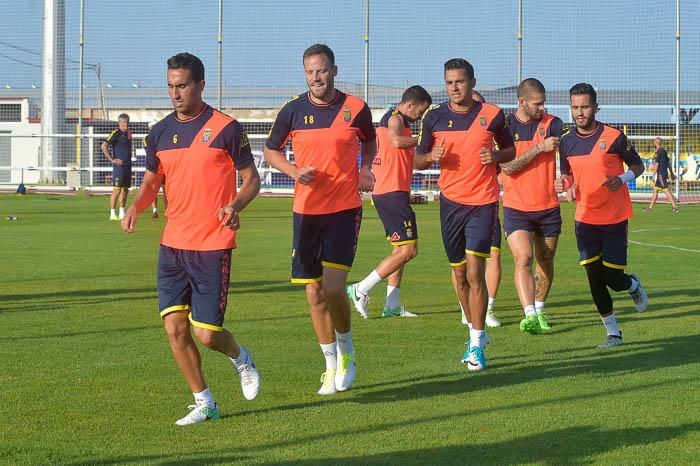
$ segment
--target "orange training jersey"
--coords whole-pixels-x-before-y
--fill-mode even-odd
[[[445,152],[440,162],[440,175],[438,183],[443,195],[452,201],[467,205],[485,205],[498,201],[500,188],[497,178],[497,163],[482,165],[479,154],[483,147],[492,149],[494,140],[501,150],[513,147],[513,140],[507,128],[507,122],[501,109],[497,106],[485,103],[474,102],[474,106],[466,112],[455,112],[447,101],[430,107],[423,116],[416,152],[421,154],[431,152],[434,145],[439,145],[444,138]]]
[[[166,212],[167,223],[160,243],[173,248],[200,251],[234,248],[236,233],[222,226],[218,218],[220,208],[230,203],[236,197],[236,170],[250,165],[253,161],[248,138],[241,125],[229,116],[206,105],[201,113],[190,120],[178,120],[175,111],[153,126],[145,141],[147,155],[146,166],[149,171],[165,175],[165,189],[168,200]]]
[[[357,97],[337,91],[335,100],[325,105],[313,104],[306,93],[293,98],[282,107],[269,134],[266,145],[270,150],[280,150],[285,146],[287,139],[291,137],[294,154],[294,161],[298,167],[315,167],[318,173],[309,185],[295,184],[293,211],[302,214],[325,214],[338,212],[360,206],[358,161],[359,147],[358,139],[365,142],[374,140],[376,136],[370,111],[366,103]]]
[[[639,156],[624,134],[616,129],[598,122],[596,130],[590,135],[581,135],[576,131],[571,131],[562,137],[559,148],[561,173],[565,175],[572,174],[576,185],[576,195],[577,203],[575,217],[576,221],[597,225],[614,224],[626,220],[632,216],[632,208],[628,188],[625,183],[615,192],[602,185],[607,179],[606,175],[619,177],[624,171],[623,162],[629,165],[642,163]]]
[[[512,175],[502,174],[503,186],[503,206],[524,211],[541,211],[559,206],[559,200],[554,188],[554,182],[556,175],[556,162],[555,151],[538,153],[533,160],[520,171]],[[516,149],[516,158],[520,156],[550,136],[561,137],[564,129],[563,122],[557,117],[546,114],[539,120],[521,122],[514,113],[507,116],[509,130],[513,138]]]
[[[389,119],[396,114],[401,117],[403,125],[402,136],[411,136],[411,131],[406,117],[398,112],[398,109],[390,109],[382,118],[377,129],[377,139],[378,151],[373,163],[373,172],[376,179],[373,194],[379,195],[390,192],[401,191],[410,192],[410,188],[414,161],[414,149],[401,149],[393,147],[388,138],[388,131]]]

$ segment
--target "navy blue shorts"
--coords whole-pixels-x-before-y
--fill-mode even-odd
[[[227,301],[230,273],[231,249],[204,251],[183,250],[161,245],[159,253],[157,275],[160,314],[162,318],[172,312],[188,312],[190,321],[195,326],[216,331],[222,331]]]
[[[519,230],[531,232],[540,237],[556,237],[561,234],[562,220],[559,206],[553,208],[540,211],[526,211],[505,207],[503,208],[504,226],[507,236]]]
[[[336,268],[350,272],[354,260],[362,217],[362,208],[358,207],[334,213],[317,215],[293,213],[292,283],[308,283],[321,281],[324,267]]]
[[[410,193],[403,191],[396,191],[378,195],[372,195],[373,201],[380,219],[384,227],[387,240],[393,245],[399,245],[413,243],[417,242],[418,236],[415,214],[410,205]]]
[[[654,189],[664,191],[669,190],[668,180],[667,177],[660,174],[657,174],[656,180],[655,182]]]
[[[118,188],[131,188],[132,170],[131,165],[113,165],[113,172],[112,177],[113,187]]]
[[[495,210],[495,222],[491,240],[491,250],[494,250],[500,252],[502,241],[502,230],[500,221],[499,217],[498,206]]]
[[[575,233],[580,256],[580,264],[583,265],[602,259],[604,265],[613,268],[624,269],[627,263],[627,249],[628,223],[626,219],[625,221],[619,223],[606,225],[594,225],[576,221],[575,224]]]
[[[451,201],[441,194],[440,199],[440,214],[443,244],[449,261],[452,266],[457,266],[466,263],[466,253],[482,257],[490,257],[490,252],[498,209],[498,202],[485,205],[475,206],[465,205]]]

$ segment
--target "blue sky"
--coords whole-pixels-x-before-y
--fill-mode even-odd
[[[675,85],[675,0],[661,0],[561,2],[524,0],[524,76],[538,76],[548,88],[566,89],[575,82],[588,81],[603,89],[673,89]],[[441,84],[441,66],[446,59],[462,56],[474,64],[479,85],[517,85],[517,0],[419,1],[372,0],[370,26],[370,83],[382,85]],[[334,49],[339,69],[339,80],[360,83],[363,79],[364,0],[334,1],[304,0],[224,0],[224,83],[229,86],[287,86],[304,88],[300,56],[306,46],[323,41]],[[86,0],[85,61],[103,65],[105,81],[115,87],[129,87],[135,82],[147,88],[164,86],[166,58],[182,50],[198,54],[207,65],[209,86],[216,85],[218,0],[137,1]],[[40,58],[42,39],[43,0],[3,0],[3,14],[0,20],[0,86],[26,87],[41,83]],[[700,67],[700,1],[682,0],[682,88],[697,89]],[[66,0],[66,56],[75,61],[79,57],[79,0]],[[77,70],[67,70],[69,87],[78,83]],[[95,86],[95,74],[86,70],[85,78],[88,86]]]

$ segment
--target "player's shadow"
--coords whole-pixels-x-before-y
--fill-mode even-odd
[[[299,290],[299,287],[294,285],[288,280],[284,281],[276,280],[272,281],[254,280],[244,281],[246,280],[240,280],[235,277],[235,272],[233,272],[231,278],[229,289],[230,293],[249,293],[253,294],[266,293],[289,292],[294,292]]]
[[[127,333],[158,329],[162,329],[162,324],[153,324],[155,325],[139,326],[113,329],[115,328],[107,328],[99,330],[95,330],[75,332],[65,332],[40,335],[7,336],[0,336],[0,341],[5,340],[9,341],[22,340],[32,340],[57,338],[74,337],[79,337],[89,335],[114,335],[122,333]]]
[[[610,430],[600,429],[594,426],[577,426],[524,436],[502,442],[482,443],[472,443],[433,448],[417,449],[403,449],[399,451],[379,454],[361,455],[342,457],[337,456],[319,459],[282,461],[268,464],[281,465],[301,465],[305,466],[333,464],[419,464],[520,464],[572,465],[591,462],[598,456],[622,448],[627,448],[638,445],[648,445],[667,441],[682,437],[700,428],[700,421],[669,427],[645,427]],[[169,466],[184,465],[184,462],[168,462],[161,463]],[[672,455],[670,451],[666,460],[672,461]]]
[[[81,289],[66,291],[44,292],[24,294],[5,294],[1,295],[4,301],[13,301],[34,300],[45,299],[68,298],[79,298],[95,296],[101,297],[121,294],[126,293],[155,292],[155,283],[154,287],[142,288],[120,289],[116,288],[96,289]]]
[[[355,396],[360,397],[366,402],[388,402],[474,392],[556,378],[575,376],[582,374],[597,374],[608,377],[649,370],[655,370],[659,367],[671,368],[697,362],[696,349],[698,345],[698,335],[692,335],[627,344],[619,348],[604,350],[593,349],[591,354],[569,358],[560,357],[552,360],[550,356],[539,362],[529,358],[526,363],[500,361],[497,357],[489,361],[490,366],[487,371],[468,374],[465,367],[463,376],[455,376],[451,379],[433,380],[398,386],[394,383],[387,383],[385,389],[364,391],[362,385],[357,385]]]
[[[588,463],[598,456],[608,452],[637,445],[641,446],[670,441],[697,431],[700,427],[700,421],[669,427],[642,427],[610,430],[598,428],[592,425],[571,427],[533,434],[499,442],[473,443],[434,448],[412,449],[408,442],[397,451],[378,454],[364,454],[342,457],[317,458],[308,460],[297,459],[274,462],[265,459],[265,464],[286,465],[365,464],[371,463],[380,464],[540,464],[555,465]],[[212,450],[201,452],[114,457],[102,459],[93,459],[70,463],[75,466],[86,465],[139,464],[145,462],[158,465],[179,466],[194,464],[227,464],[254,459],[260,459],[259,454],[302,444],[334,440],[340,445],[344,436],[355,436],[361,434],[385,433],[398,425],[390,422],[361,427],[354,427],[342,432],[319,432],[302,439],[296,436],[276,442],[259,445],[240,444],[230,449]],[[422,424],[435,423],[462,415],[454,414],[446,416],[434,416],[416,419],[416,428]]]
[[[21,312],[54,311],[73,308],[86,305],[105,305],[105,303],[130,302],[139,299],[157,298],[156,286],[147,288],[119,289],[87,289],[25,294],[1,295],[0,313],[7,312]]]

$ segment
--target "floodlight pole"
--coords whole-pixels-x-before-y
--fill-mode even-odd
[[[104,91],[104,87],[102,73],[101,63],[97,63],[95,69],[97,76],[100,88],[100,96],[101,104],[103,115],[103,119],[109,120],[109,114],[106,108],[105,102]]]
[[[77,139],[76,140],[76,163],[80,169],[82,167],[81,157],[82,147],[82,137],[81,139],[83,123],[83,98],[84,70],[84,0],[80,0],[80,25],[79,54],[79,79],[78,102],[78,122],[76,130]]]
[[[522,80],[523,55],[522,52],[523,39],[522,20],[522,0],[518,0],[518,33],[517,37],[518,43],[518,58],[517,83],[519,84]]]
[[[223,11],[223,0],[219,0],[218,19],[218,110],[221,111],[222,109],[222,33]]]
[[[368,85],[369,59],[369,0],[365,0],[365,20],[364,43],[364,98],[365,102],[369,105]]]
[[[681,144],[680,139],[681,135],[680,124],[680,44],[680,0],[676,0],[676,84],[676,101],[675,105],[676,121],[676,135],[675,142],[676,150],[675,171],[676,177],[675,190],[676,198],[680,200],[680,150]]]

